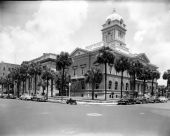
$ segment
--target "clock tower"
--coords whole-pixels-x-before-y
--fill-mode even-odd
[[[102,25],[103,27],[101,31],[102,31],[102,40],[107,44],[113,47],[116,47],[120,46],[124,47],[126,46],[125,42],[126,26],[122,17],[118,14],[117,14],[115,10],[113,10],[113,13],[106,18],[106,20],[105,24]]]

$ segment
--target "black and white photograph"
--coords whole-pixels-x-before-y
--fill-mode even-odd
[[[44,0],[40,1],[1,1],[0,4],[0,136],[170,136],[170,29],[170,1],[166,0],[95,0],[58,0]]]

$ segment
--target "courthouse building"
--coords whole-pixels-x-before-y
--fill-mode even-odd
[[[149,66],[153,69],[156,70],[158,67],[150,63],[150,61],[145,53],[134,54],[130,52],[126,45],[125,39],[126,33],[126,25],[124,20],[119,14],[114,11],[112,14],[107,17],[102,27],[102,40],[99,42],[88,46],[83,49],[81,48],[76,48],[70,55],[73,60],[73,64],[67,70],[67,71],[71,77],[71,96],[91,97],[92,90],[90,85],[85,83],[85,79],[84,75],[90,68],[94,66],[99,67],[104,75],[104,70],[104,65],[94,64],[100,49],[105,46],[110,47],[112,51],[115,56],[124,56],[130,58],[139,60],[140,62]],[[111,98],[120,96],[121,81],[121,77],[120,73],[116,72],[114,65],[112,66],[107,66],[107,98]],[[56,54],[48,53],[44,53],[43,55],[28,62],[38,62],[46,66],[55,71],[56,71]],[[123,94],[127,94],[127,92],[131,92],[132,88],[130,76],[125,70],[124,74],[123,85]],[[100,84],[96,84],[95,89],[95,96],[99,98],[99,97],[104,98],[104,94],[105,86],[104,76]],[[5,76],[12,67],[15,67],[19,65],[11,65],[9,66],[5,63],[1,63],[0,68],[0,76]],[[136,89],[135,91],[139,94],[143,94],[143,81],[137,80],[136,83]],[[32,86],[29,86],[29,81],[27,80],[26,92],[34,93],[35,86],[34,83],[34,79],[32,79]],[[152,88],[151,81],[146,81],[146,93],[150,93]],[[52,87],[50,82],[49,89],[49,97],[51,88],[55,89],[53,90],[55,96],[58,92],[55,88],[55,86]],[[157,89],[157,82],[155,78],[154,83],[154,91],[158,90]],[[41,92],[42,88],[37,86],[37,91]]]
[[[88,46],[84,49],[80,48],[76,48],[71,54],[72,60],[73,58],[73,63],[71,67],[70,68],[70,74],[72,78],[72,95],[86,96],[90,97],[91,93],[91,88],[90,86],[85,84],[84,79],[84,75],[93,65],[94,67],[94,62],[99,51],[102,47],[106,46],[110,47],[113,51],[112,51],[115,56],[124,56],[130,58],[136,59],[145,64],[149,65],[152,69],[156,70],[158,67],[150,63],[149,59],[148,58],[145,53],[135,54],[131,53],[127,47],[126,44],[125,40],[126,32],[126,26],[125,22],[121,16],[117,13],[114,10],[113,13],[106,18],[106,20],[102,26],[102,41]],[[107,66],[107,86],[108,98],[112,97],[116,97],[120,96],[121,81],[121,77],[120,73],[117,73],[113,66]],[[131,88],[131,86],[130,77],[126,70],[124,73],[123,88],[123,93],[128,92],[126,91],[130,92]],[[100,84],[96,84],[95,92],[95,96],[104,98],[104,76],[103,79],[101,83]],[[137,80],[136,85],[136,92],[138,92],[138,94],[142,94],[143,86],[143,82],[139,80]],[[151,81],[147,81],[146,90],[146,92],[150,93],[151,91]],[[104,65],[97,65],[102,71],[104,75]],[[154,84],[154,91],[156,91],[157,82],[155,79]]]

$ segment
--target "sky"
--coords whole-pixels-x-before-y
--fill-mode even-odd
[[[28,61],[40,56],[44,53],[53,53],[58,54],[62,51],[71,53],[76,47],[83,48],[89,45],[102,41],[102,34],[101,32],[102,26],[105,22],[107,17],[116,9],[116,12],[122,16],[126,25],[127,30],[126,35],[126,45],[132,53],[145,53],[149,59],[151,63],[159,67],[161,78],[157,81],[161,85],[166,85],[166,81],[162,80],[162,74],[168,69],[170,69],[170,6],[170,2],[166,1],[144,1],[146,2],[138,1],[139,2],[131,1],[61,1],[9,1],[0,3],[0,61],[19,64],[23,61]]]

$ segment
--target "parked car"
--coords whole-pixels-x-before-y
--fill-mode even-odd
[[[32,95],[26,94],[24,94],[20,96],[20,99],[23,100],[31,100],[32,99]]]
[[[2,98],[8,98],[8,93],[7,95],[6,93],[2,95]]]
[[[32,100],[35,101],[42,102],[46,102],[47,101],[47,97],[45,95],[35,94],[37,95],[33,95]]]
[[[143,97],[138,97],[137,100],[138,98],[138,102],[139,100],[141,104],[145,104],[149,102],[149,100],[147,98]]]
[[[142,104],[142,100],[138,98],[135,98],[135,103],[138,104]]]
[[[136,104],[136,100],[133,98],[128,98],[127,101],[128,99],[128,104]]]
[[[0,93],[0,98],[3,98],[4,97],[2,93]]]
[[[44,95],[37,95],[37,101],[42,102],[46,102],[47,101],[47,97]]]
[[[157,103],[160,103],[161,102],[160,99],[159,100],[157,96],[154,100],[156,104]]]
[[[148,103],[155,103],[155,99],[152,97],[151,97],[147,99],[148,101]]]
[[[166,97],[162,96],[158,97],[159,101],[162,102],[167,102],[168,100]]]
[[[118,105],[125,105],[129,104],[129,100],[125,98],[120,98],[122,99],[118,100]]]
[[[15,98],[17,97],[12,94],[8,94],[10,95],[7,94],[6,98],[9,99],[17,99]]]
[[[70,100],[69,98],[66,102],[67,104],[71,104],[72,106],[72,104],[77,105],[77,104],[76,100],[74,100],[70,98]]]

